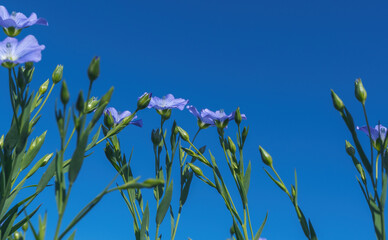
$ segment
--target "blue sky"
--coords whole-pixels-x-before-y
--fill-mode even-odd
[[[368,92],[367,109],[371,126],[379,121],[386,124],[388,114],[385,108],[388,68],[388,29],[388,3],[384,1],[279,1],[116,1],[87,0],[75,1],[23,1],[15,0],[2,3],[9,9],[29,14],[35,12],[49,21],[49,27],[35,26],[23,31],[19,38],[32,34],[45,46],[42,61],[37,64],[32,86],[36,89],[49,77],[57,64],[64,64],[64,75],[71,92],[71,102],[75,102],[79,90],[87,91],[88,82],[86,71],[92,56],[101,56],[101,75],[94,85],[93,95],[100,96],[112,86],[116,88],[110,105],[122,111],[135,109],[137,97],[146,91],[160,97],[169,93],[187,99],[198,108],[221,109],[231,112],[239,106],[248,119],[244,124],[251,127],[244,156],[252,161],[252,175],[249,200],[254,229],[258,229],[267,211],[269,218],[262,235],[269,240],[305,239],[290,201],[265,175],[257,146],[262,145],[273,156],[275,168],[289,187],[293,180],[294,169],[298,171],[300,205],[306,216],[311,218],[319,239],[375,239],[370,213],[355,178],[356,171],[344,148],[345,140],[351,137],[338,113],[332,106],[329,89],[334,89],[342,98],[355,119],[357,125],[365,125],[361,106],[354,97],[354,79],[361,77]],[[188,201],[184,207],[176,239],[227,239],[232,221],[220,196],[197,179],[194,179]],[[132,221],[120,194],[113,193],[102,200],[100,204],[77,225],[77,239],[133,239]],[[100,147],[96,148],[94,154],[86,160],[72,193],[64,225],[89,201],[100,192],[115,174]],[[144,179],[153,176],[153,156],[150,135],[152,129],[159,127],[159,117],[152,109],[139,113],[144,122],[144,128],[128,127],[119,135],[125,152],[129,153],[134,148],[132,166],[134,173]],[[48,128],[47,139],[41,155],[59,148],[58,135],[54,118],[54,103],[60,91],[56,88],[35,131],[36,136]],[[197,145],[207,145],[215,155],[228,183],[233,184],[218,142],[216,130],[211,128],[198,135]],[[52,238],[57,217],[53,188],[48,188],[37,200],[48,213],[48,237]],[[6,107],[0,120],[1,132],[6,132],[11,116],[5,68],[0,70],[5,85],[0,90],[0,100]],[[196,120],[186,111],[173,110],[172,118],[192,135],[196,132]],[[169,235],[169,225],[167,220],[161,229],[165,240]],[[155,208],[151,208],[151,234],[153,237]],[[226,132],[234,139],[236,128],[232,125]],[[178,196],[174,194],[173,203],[177,212]],[[145,194],[150,203],[154,200],[150,191]],[[360,138],[367,147],[367,138],[360,134]],[[169,130],[172,121],[166,123]]]

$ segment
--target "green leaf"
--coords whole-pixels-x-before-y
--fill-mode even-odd
[[[157,210],[156,219],[156,224],[159,225],[161,224],[167,212],[170,205],[172,198],[173,186],[173,182],[172,180],[170,184],[167,188],[164,196]]]
[[[70,184],[71,184],[75,181],[82,166],[84,158],[87,143],[88,137],[88,133],[83,131],[80,135],[79,140],[77,144],[76,150],[75,150],[71,159],[68,176]]]
[[[75,236],[75,232],[76,234],[75,230],[68,239],[69,240],[74,240]]]
[[[309,218],[309,226],[310,232],[311,240],[317,240],[317,237],[315,231],[311,222]]]
[[[274,183],[276,183],[280,189],[281,188],[284,192],[287,192],[287,190],[285,186],[280,182],[274,179],[266,169],[264,169],[264,170]]]
[[[56,162],[52,160],[44,174],[42,176],[38,184],[38,186],[36,190],[36,193],[42,192],[45,187],[46,187],[48,183],[52,178],[54,176],[56,167]]]
[[[244,240],[244,238],[236,222],[235,221],[234,219],[233,222],[233,227],[235,234],[237,240]]]
[[[250,183],[251,167],[251,161],[249,161],[248,166],[245,173],[244,178],[244,186],[245,192],[247,195],[249,188]]]
[[[34,140],[32,141],[31,145],[26,154],[22,160],[21,165],[21,170],[23,170],[31,164],[31,163],[38,153],[44,142],[47,131],[46,130],[43,134]]]
[[[11,234],[18,230],[19,229],[27,222],[28,222],[29,219],[37,212],[41,205],[39,205],[33,212],[17,223],[13,226],[9,234]]]
[[[100,124],[100,126],[95,134],[92,139],[91,143],[88,144],[85,151],[87,151],[91,149],[93,147],[94,147],[98,139],[100,134],[102,124],[101,126]]]
[[[147,239],[146,230],[147,228],[148,230],[149,220],[149,211],[148,202],[147,202],[145,210],[143,216],[141,224],[140,235],[140,240],[145,240]]]
[[[259,239],[265,225],[267,220],[268,215],[268,211],[267,213],[264,220],[256,234],[254,238],[254,240],[258,240]]]

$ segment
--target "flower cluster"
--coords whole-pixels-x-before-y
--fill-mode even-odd
[[[5,67],[10,68],[15,67],[16,65],[28,62],[39,62],[41,59],[41,52],[46,47],[43,45],[39,45],[37,39],[33,35],[29,35],[19,42],[15,37],[25,28],[35,25],[42,25],[47,26],[48,24],[46,20],[42,18],[38,18],[36,14],[32,13],[28,19],[23,13],[17,12],[12,12],[10,15],[8,11],[4,6],[0,6],[0,25],[8,36],[7,38],[0,43],[0,64]]]

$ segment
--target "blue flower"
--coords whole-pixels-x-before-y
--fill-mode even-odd
[[[19,42],[18,40],[14,38],[8,37],[0,43],[0,64],[8,68],[14,67],[18,64],[29,62],[39,62],[41,59],[41,51],[46,47],[43,45],[39,45],[37,40],[33,35],[29,35]]]
[[[223,110],[219,110],[214,112],[208,109],[202,109],[200,113],[194,106],[189,106],[187,107],[188,111],[198,118],[198,120],[205,124],[207,124],[211,126],[216,126],[220,128],[225,128],[230,120],[233,120],[235,116],[235,111],[229,114],[226,114]],[[247,119],[245,114],[241,114],[241,119],[246,120]]]
[[[178,108],[179,110],[183,110],[189,100],[187,100],[180,98],[173,98],[175,97],[171,94],[168,94],[162,98],[154,97],[152,97],[150,102],[149,103],[148,108],[153,108],[157,110],[162,110]]]
[[[371,137],[373,141],[377,141],[375,140],[379,139],[383,142],[384,142],[387,134],[387,128],[384,126],[380,124],[378,125],[376,125],[375,128],[370,128]],[[357,125],[357,130],[359,130],[367,134],[368,137],[369,135],[368,127],[366,126],[358,127]]]
[[[48,22],[43,18],[37,18],[37,14],[33,13],[27,18],[23,13],[17,12],[13,12],[10,14],[4,6],[0,6],[0,25],[4,30],[8,36],[13,37],[17,36],[20,33],[23,28],[25,28],[29,27],[33,25],[42,25],[47,26]]]
[[[112,117],[114,121],[114,124],[118,124],[125,118],[131,115],[131,112],[127,111],[120,113],[114,108],[113,107],[109,107],[104,110],[104,113],[105,115],[110,114]],[[134,116],[134,117],[130,123],[130,124],[135,125],[139,127],[143,127],[143,123],[141,119],[137,120],[137,116]]]

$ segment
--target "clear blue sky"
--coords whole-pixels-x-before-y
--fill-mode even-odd
[[[367,108],[372,126],[379,120],[387,126],[388,113],[385,109],[388,69],[388,3],[384,1],[309,1],[305,0],[289,1],[116,1],[87,0],[51,1],[47,0],[29,1],[14,0],[2,2],[8,9],[23,12],[27,15],[34,12],[48,20],[49,27],[35,26],[23,31],[20,37],[30,34],[35,35],[40,43],[46,45],[41,63],[36,64],[35,77],[32,86],[36,88],[49,77],[57,64],[64,64],[64,76],[71,91],[71,100],[75,102],[78,90],[87,90],[86,68],[94,55],[101,56],[101,77],[95,82],[94,95],[101,96],[112,84],[116,88],[110,105],[120,110],[134,110],[137,97],[146,91],[161,96],[171,93],[178,97],[186,98],[198,108],[223,109],[228,113],[239,106],[248,119],[244,124],[251,126],[244,157],[252,161],[252,175],[249,199],[254,228],[258,229],[267,211],[269,218],[262,235],[269,240],[305,239],[290,201],[266,176],[258,151],[259,144],[271,153],[275,167],[288,185],[293,184],[293,171],[297,169],[299,180],[299,202],[306,216],[310,217],[320,239],[375,239],[370,213],[355,178],[356,171],[344,148],[345,139],[351,139],[338,113],[333,109],[330,96],[331,87],[339,94],[354,117],[357,125],[364,125],[361,106],[354,97],[354,80],[360,76],[368,92]],[[189,197],[184,209],[176,239],[227,239],[232,222],[221,198],[211,189],[195,178]],[[77,225],[76,239],[104,240],[109,239],[134,239],[131,218],[119,193],[113,193],[102,200],[100,204]],[[64,225],[114,177],[115,172],[106,159],[100,145],[91,157],[87,158],[72,193]],[[134,174],[147,178],[153,176],[153,157],[150,131],[159,125],[159,117],[152,109],[139,113],[144,122],[144,128],[129,127],[120,134],[124,152],[128,153],[134,148],[132,163]],[[54,118],[54,104],[59,92],[58,87],[45,108],[44,115],[34,132],[36,136],[48,128],[47,139],[41,155],[59,148],[58,135]],[[217,139],[216,129],[211,128],[200,134],[197,145],[207,145],[215,155],[228,182],[233,185]],[[53,188],[49,188],[36,200],[35,204],[44,203],[41,209],[48,212],[48,239],[52,238],[57,217]],[[0,120],[0,132],[5,132],[11,119],[6,70],[0,69],[4,84],[0,91],[0,102],[6,107]],[[189,112],[174,110],[172,117],[193,136],[197,122]],[[166,240],[170,234],[169,220],[160,228]],[[154,232],[155,208],[151,208],[151,236]],[[233,125],[226,133],[234,138],[236,130]],[[173,203],[177,212],[178,195],[174,195]],[[153,199],[150,190],[146,196],[152,203]],[[367,144],[367,138],[360,134],[360,138]],[[166,124],[170,130],[172,120]]]

